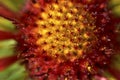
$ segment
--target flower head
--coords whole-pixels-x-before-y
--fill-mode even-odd
[[[18,27],[19,31],[19,32],[16,36],[15,34],[15,39],[19,42],[18,45],[19,49],[22,51],[20,55],[19,56],[20,59],[24,59],[24,61],[31,77],[36,80],[80,80],[88,80],[92,79],[94,75],[100,75],[100,71],[101,69],[105,69],[106,67],[110,62],[110,60],[111,56],[115,54],[118,50],[119,46],[117,40],[116,25],[119,21],[112,15],[111,10],[109,10],[107,6],[108,0],[100,0],[102,1],[94,0],[29,0],[26,5],[24,9],[20,14],[20,16],[17,16],[13,18],[11,18],[11,14],[8,18],[14,21],[14,24]],[[6,17],[3,13],[2,16]]]

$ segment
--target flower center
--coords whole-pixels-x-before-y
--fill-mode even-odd
[[[50,3],[52,4],[47,4],[44,8],[44,10],[40,12],[39,17],[39,18],[36,22],[38,26],[38,27],[35,28],[34,31],[37,35],[39,35],[37,39],[36,44],[39,46],[40,50],[44,51],[47,55],[54,57],[52,58],[57,58],[60,60],[68,60],[72,61],[79,58],[84,57],[81,55],[84,55],[87,51],[89,52],[91,51],[91,47],[94,43],[96,40],[96,38],[94,32],[95,27],[94,22],[95,20],[88,11],[85,10],[83,5],[81,4],[76,4],[69,0],[69,1],[59,0],[61,1]],[[36,4],[34,5],[37,7],[40,5]]]

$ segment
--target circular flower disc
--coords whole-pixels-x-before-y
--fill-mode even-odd
[[[113,53],[115,46],[115,36],[115,26],[113,21],[113,23],[109,22],[112,21],[109,11],[106,6],[106,1],[104,2],[96,0],[87,0],[83,1],[75,0],[31,0],[27,5],[24,13],[21,18],[22,26],[23,26],[21,30],[22,36],[23,40],[24,38],[24,43],[23,47],[25,48],[22,55],[25,59],[27,62],[27,68],[30,72],[31,77],[32,77],[37,80],[87,80],[92,79],[88,76],[92,75],[97,74],[100,68],[105,66],[109,61],[110,58]]]
[[[85,11],[82,4],[75,4],[70,1],[66,1],[62,0],[64,1],[58,1],[58,3],[46,4],[46,6],[43,11],[39,14],[39,18],[36,21],[36,23],[38,27],[34,28],[33,34],[38,35],[36,43],[39,47],[40,52],[41,50],[45,52],[45,53],[46,54],[52,57],[56,58],[60,61],[71,60],[69,61],[74,61],[74,60],[82,57],[83,54],[87,52],[88,53],[87,51],[91,51],[91,47],[94,45],[97,40],[95,36],[94,31],[95,26],[94,23],[94,19],[89,12]],[[44,53],[40,53],[43,54],[44,54]]]

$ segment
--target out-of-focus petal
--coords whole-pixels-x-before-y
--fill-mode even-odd
[[[0,71],[0,80],[29,80],[24,78],[27,78],[27,72],[25,71],[25,67],[22,65],[20,65],[20,61],[18,61],[13,64],[9,66],[9,67],[2,71]]]
[[[0,17],[0,30],[5,31],[6,31],[13,32],[11,33],[18,31],[14,28],[16,27],[12,24],[12,22],[2,17]]]
[[[116,68],[112,68],[108,70],[110,71],[109,72],[118,80],[120,80],[120,70],[114,69]]]
[[[15,62],[16,60],[17,62],[17,56],[10,56],[12,57],[0,58],[0,71],[3,70],[11,64]]]
[[[13,20],[17,19],[17,15],[19,15],[15,13],[6,7],[4,5],[0,4],[0,16],[1,16],[10,20]]]
[[[111,4],[109,5],[113,7],[119,5],[120,5],[120,0],[110,0],[109,4]]]
[[[118,16],[120,16],[120,5],[117,6],[113,8],[113,13],[114,13]]]
[[[14,37],[14,35],[12,33],[3,31],[0,31],[0,40],[11,39],[15,38]]]
[[[110,0],[109,4],[111,9],[112,9],[112,11],[115,15],[116,16],[120,16],[120,0]]]
[[[11,10],[15,12],[21,11],[20,10],[23,6],[24,5],[24,1],[27,1],[25,0],[0,0],[0,3],[4,4],[6,6]]]

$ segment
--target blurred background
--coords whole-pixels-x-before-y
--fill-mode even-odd
[[[26,70],[25,69],[24,65],[20,65],[20,62],[22,61],[18,61],[8,67],[4,70],[0,70],[0,80],[24,80],[27,78],[27,74],[28,75]],[[11,56],[16,54],[15,49],[14,51],[16,44],[17,46],[17,42],[15,40],[11,39],[7,40],[0,40],[0,58],[10,57]],[[1,3],[3,4],[7,6],[8,6],[9,9],[15,12],[16,12],[20,11],[25,2],[25,0],[0,0],[0,5]],[[14,33],[16,32],[15,26],[13,25],[11,21],[8,20],[1,17],[0,18],[0,30],[5,31],[11,32]],[[109,6],[112,10],[112,12],[116,17],[120,17],[120,0],[110,0],[109,5]],[[112,65],[111,66],[116,69],[120,71],[120,55],[116,55],[112,61]],[[115,77],[113,77],[110,73],[106,71],[103,75],[109,79],[107,80],[116,80]],[[120,31],[120,24],[118,24],[118,27]],[[120,41],[120,37],[118,37],[119,42]],[[0,67],[2,66],[1,64]]]
[[[27,71],[26,73],[24,65],[21,65],[20,62],[22,61],[18,61],[14,63],[3,70],[0,70],[0,80],[25,80],[25,79],[27,76]],[[15,45],[16,47],[17,43],[15,40],[12,39],[8,39],[10,40],[1,40],[0,43],[0,58],[3,58],[12,56],[16,54],[17,54],[15,50]],[[24,4],[24,0],[0,0],[0,4],[4,4],[6,6],[11,10],[15,12],[16,12],[20,11],[22,7]],[[13,25],[11,21],[8,20],[1,17],[0,18],[0,30],[14,33],[16,32],[15,26]],[[0,65],[0,69],[2,66],[3,65]]]

